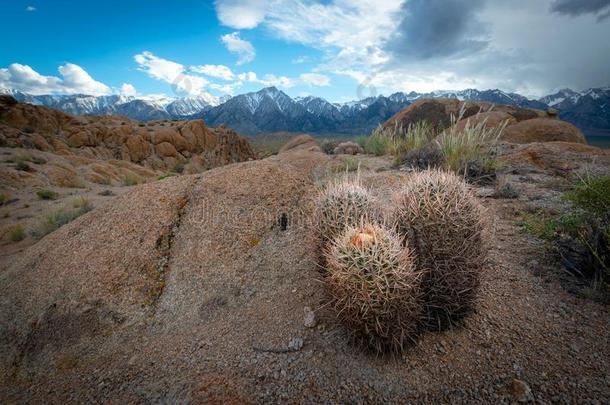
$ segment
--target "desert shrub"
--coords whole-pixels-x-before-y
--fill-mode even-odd
[[[22,129],[22,133],[23,132],[27,134],[31,134],[35,132],[33,128],[29,127],[25,127]]]
[[[563,195],[563,199],[571,203],[571,209],[560,213],[552,213],[539,211],[532,214],[524,213],[523,218],[519,223],[524,231],[548,242],[552,250],[557,253],[562,264],[568,272],[578,277],[592,281],[594,287],[607,286],[610,282],[610,176],[601,176],[595,177],[587,175],[579,180],[568,192]]]
[[[577,182],[571,190],[564,194],[564,198],[572,203],[575,211],[560,217],[558,228],[559,237],[555,245],[565,267],[573,273],[593,280],[596,285],[610,284],[610,176],[601,176],[595,177],[587,175]]]
[[[31,169],[31,168],[28,163],[22,160],[21,160],[17,162],[15,166],[15,169],[21,171],[30,171]]]
[[[73,199],[72,204],[73,208],[90,210],[92,206],[88,198],[84,196],[78,196]]]
[[[98,195],[103,196],[113,196],[115,195],[113,191],[108,189],[106,189],[99,192]]]
[[[496,177],[494,188],[494,196],[498,198],[512,199],[517,198],[519,194],[517,190],[512,183],[508,180],[507,176],[503,175],[505,176],[500,176]]]
[[[469,120],[463,129],[459,130],[456,124],[464,115],[463,107],[458,116],[452,116],[451,121],[451,125],[440,137],[438,142],[445,159],[447,169],[460,174],[468,174],[469,167],[475,165],[479,168],[488,169],[492,167],[490,161],[493,160],[493,149],[502,133],[506,127],[507,121],[497,127],[487,127],[486,120],[473,124]]]
[[[88,204],[76,209],[70,210],[60,209],[48,215],[44,218],[32,229],[30,231],[31,236],[35,239],[40,239],[46,235],[58,229],[62,226],[74,220],[92,209],[92,205]]]
[[[327,154],[333,154],[333,150],[336,148],[339,143],[338,141],[334,140],[327,139],[325,138],[320,142],[320,146],[323,152]]]
[[[367,141],[369,137],[364,135],[359,135],[361,136],[357,136],[354,138],[354,142],[358,143],[364,150]]]
[[[10,196],[6,193],[2,192],[0,192],[0,206],[5,204],[6,203],[10,200]]]
[[[36,196],[37,195],[39,199],[46,200],[52,200],[56,199],[59,195],[60,194],[56,192],[51,190],[45,189],[41,189],[36,192]]]
[[[598,216],[610,215],[610,175],[596,177],[585,175],[578,182],[571,191],[567,192],[564,197],[567,200],[572,202],[576,207],[592,213]]]
[[[138,123],[138,126],[140,127],[144,127],[147,125],[143,123]]]
[[[22,225],[18,224],[10,227],[7,232],[7,238],[12,242],[18,242],[24,239],[26,235],[25,236],[25,231]]]
[[[328,275],[327,279],[333,302],[340,320],[346,327],[351,337],[357,342],[377,352],[391,351],[396,352],[401,351],[415,336],[422,309],[420,291],[420,275],[414,271],[414,259],[409,248],[402,245],[400,239],[394,232],[376,224],[366,223],[356,227],[349,227],[333,241],[325,256],[328,267]]]
[[[129,173],[128,173],[123,176],[122,181],[122,185],[125,186],[131,186],[139,184],[141,180],[139,177],[133,174]]]
[[[177,163],[172,167],[171,172],[179,174],[181,174],[183,173],[185,168],[185,164],[181,162]]]
[[[394,205],[390,217],[400,235],[404,237],[405,242],[415,250],[417,269],[423,272],[422,286],[425,296],[425,311],[424,322],[430,329],[444,329],[459,321],[472,310],[480,283],[480,273],[485,263],[485,249],[483,236],[485,229],[483,210],[477,199],[471,193],[464,181],[453,174],[437,170],[427,170],[411,174],[401,190],[397,191],[394,197]]]
[[[357,226],[364,219],[368,219],[374,221],[380,219],[382,211],[378,201],[372,195],[368,190],[361,186],[357,180],[350,180],[344,179],[331,184],[325,188],[317,198],[314,217],[316,222],[316,230],[320,240],[324,245],[335,238],[344,231],[347,226]]]
[[[405,164],[410,167],[423,170],[426,169],[443,167],[444,163],[444,156],[436,144],[432,143],[420,149],[415,149],[409,150],[402,154],[396,155],[396,164]]]

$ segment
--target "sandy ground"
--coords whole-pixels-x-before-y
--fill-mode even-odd
[[[167,273],[163,291],[153,305],[139,312],[124,310],[122,319],[90,334],[79,333],[69,340],[45,335],[35,335],[47,344],[23,349],[19,363],[12,362],[0,381],[0,396],[4,402],[239,403],[406,403],[492,403],[526,401],[545,403],[606,403],[610,401],[610,310],[608,305],[588,297],[584,289],[571,289],[557,262],[549,256],[543,242],[523,233],[515,223],[521,210],[541,193],[553,195],[553,179],[543,176],[543,186],[531,187],[528,179],[512,178],[521,196],[516,200],[482,198],[495,227],[477,310],[461,327],[440,333],[425,333],[402,356],[376,357],[350,345],[331,308],[305,227],[290,222],[285,228],[276,220],[297,206],[306,216],[310,211],[309,203],[324,172],[306,168],[319,179],[308,178],[279,159],[232,165],[195,176],[188,176],[167,190],[184,195],[184,202],[174,219],[169,246],[162,259]],[[406,176],[392,168],[386,159],[363,157],[363,181],[383,197]],[[126,201],[146,201],[155,195],[154,185],[137,186],[129,196],[106,197],[103,213],[119,220],[128,214]],[[56,243],[94,224],[96,210],[38,243]],[[25,270],[9,262],[35,250],[9,253],[5,275]],[[232,221],[206,222],[209,212],[222,208]],[[304,320],[309,308],[315,312],[315,327]],[[86,262],[78,255],[79,243],[73,243],[74,263]],[[258,209],[275,213],[269,218],[250,215]],[[294,161],[310,162],[305,153]],[[317,156],[321,165],[328,165],[325,157]],[[103,224],[112,232],[112,224]]]

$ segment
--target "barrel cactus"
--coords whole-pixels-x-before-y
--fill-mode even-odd
[[[422,310],[420,290],[420,276],[414,269],[414,258],[409,248],[402,245],[400,237],[391,230],[375,223],[364,223],[357,227],[350,226],[332,242],[326,253],[328,273],[327,281],[335,308],[339,318],[346,327],[349,334],[356,342],[377,352],[399,352],[414,339]]]
[[[316,201],[316,206],[314,216],[314,221],[316,225],[316,231],[323,246],[334,239],[348,227],[357,225],[363,220],[379,221],[381,217],[381,208],[378,201],[374,197],[367,189],[360,185],[358,180],[343,179],[343,180],[329,185],[321,192]]]
[[[434,330],[442,330],[458,322],[473,309],[480,283],[480,274],[485,264],[485,255],[486,249],[484,243],[485,222],[482,207],[463,180],[453,174],[437,170],[426,170],[413,173],[407,180],[402,188],[395,194],[390,217],[398,233],[403,236],[403,241],[414,249],[418,271],[423,272],[422,287],[425,297],[425,315],[423,319],[427,327]]]

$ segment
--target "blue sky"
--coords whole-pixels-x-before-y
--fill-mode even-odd
[[[509,5],[499,0],[407,0],[403,1],[325,0],[236,0],[198,1],[125,0],[119,1],[13,0],[0,3],[5,38],[0,44],[0,87],[9,87],[33,93],[149,94],[218,96],[254,91],[273,84],[292,96],[312,94],[334,101],[347,101],[378,93],[389,94],[395,91],[429,91],[437,89],[496,88],[531,95],[541,95],[563,87],[580,89],[610,85],[610,42],[600,39],[610,37],[609,3],[595,0],[516,0]]]

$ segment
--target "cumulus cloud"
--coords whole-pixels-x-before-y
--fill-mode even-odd
[[[550,8],[553,12],[574,17],[586,14],[594,14],[598,16],[598,22],[610,17],[610,0],[554,0],[551,4]]]
[[[134,97],[138,94],[135,88],[132,84],[127,83],[123,83],[120,89],[120,94],[126,96],[130,97]]]
[[[267,2],[264,0],[215,0],[215,7],[219,21],[224,25],[236,29],[248,29],[256,27],[261,22],[262,22],[265,16]]]
[[[221,40],[229,51],[238,55],[237,65],[241,65],[252,61],[255,57],[256,53],[254,48],[251,43],[239,37],[239,32],[232,32],[234,33],[223,35],[221,38]]]
[[[232,80],[235,76],[229,67],[222,65],[200,65],[191,67],[192,71],[206,75],[211,77],[218,78],[228,81]]]
[[[37,10],[36,7],[30,5],[26,7],[26,11],[31,12],[33,12]]]
[[[317,73],[304,73],[300,75],[300,79],[305,83],[316,86],[330,86],[330,78],[325,75]]]
[[[0,69],[0,87],[9,88],[33,94],[74,94],[103,95],[110,94],[111,90],[107,85],[95,80],[80,66],[70,63],[59,66],[58,71],[62,77],[52,76],[44,76],[37,72],[29,66],[16,63],[13,63],[6,68]]]
[[[140,54],[135,54],[134,59],[139,66],[138,69],[151,77],[165,82],[171,84],[173,91],[179,95],[188,95],[190,96],[201,95],[214,97],[204,90],[209,83],[209,81],[203,77],[191,74],[189,74],[187,68],[182,64],[159,57],[148,51],[145,51]]]

